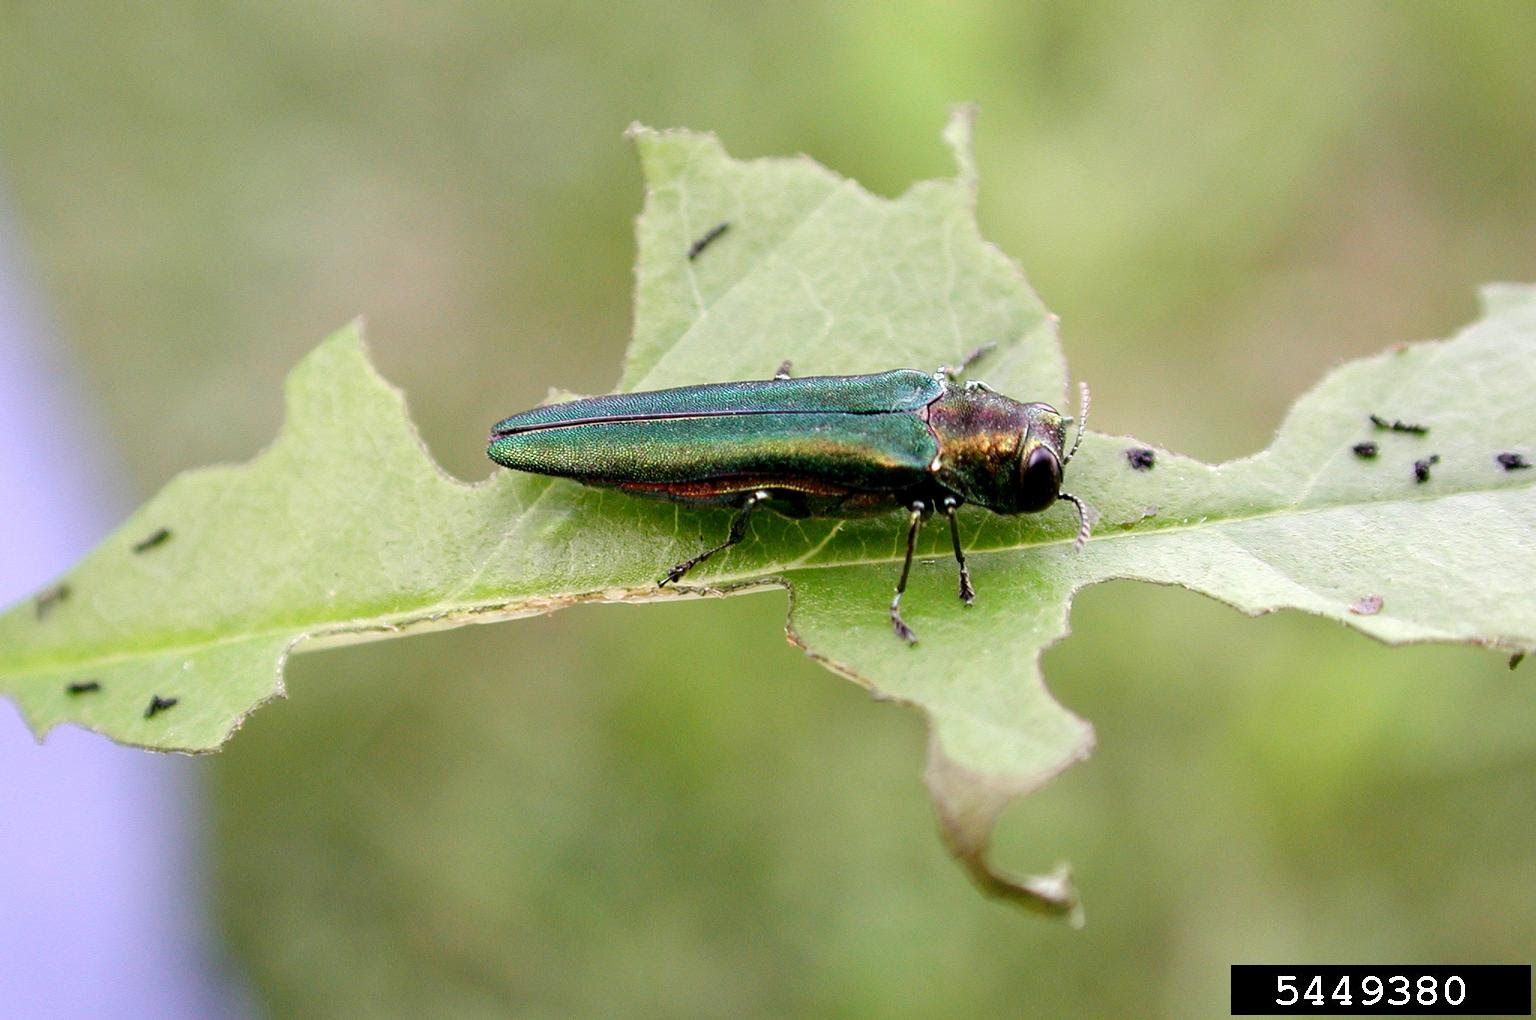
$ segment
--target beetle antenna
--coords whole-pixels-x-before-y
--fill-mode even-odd
[[[1080,412],[1076,422],[1077,429],[1073,445],[1062,462],[1064,467],[1076,453],[1082,440],[1088,418],[1090,403],[1090,391],[1087,383],[1080,380]]]
[[[1079,527],[1074,546],[1079,552],[1084,546],[1089,537],[1091,527],[1088,517],[1087,505],[1079,498],[1074,495],[1064,492],[1059,492],[1057,498],[1069,501],[1075,506],[1079,517]]]

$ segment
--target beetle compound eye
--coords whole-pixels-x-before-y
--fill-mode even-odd
[[[1062,468],[1060,460],[1052,450],[1044,446],[1038,446],[1028,454],[1020,469],[1019,490],[1019,507],[1022,512],[1036,512],[1046,509],[1057,499],[1062,481]]]

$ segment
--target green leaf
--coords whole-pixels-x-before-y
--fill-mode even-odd
[[[1297,404],[1267,452],[1215,468],[1159,450],[1152,470],[1134,470],[1124,455],[1132,441],[1090,433],[1068,472],[1068,487],[1097,508],[1094,539],[1075,552],[1071,506],[1009,520],[968,508],[961,520],[979,600],[961,606],[944,528],[925,533],[903,611],[922,639],[910,648],[891,635],[885,610],[900,561],[904,523],[895,516],[851,521],[754,518],[749,540],[689,575],[692,589],[657,589],[664,568],[720,541],[730,516],[504,471],[475,486],[445,476],[420,444],[398,393],[372,371],[355,325],[331,337],[297,367],[287,383],[287,419],[274,445],[247,465],[192,471],[176,479],[64,578],[68,597],[18,605],[0,619],[0,683],[39,734],[68,721],[142,747],[190,751],[215,750],[254,707],[281,693],[283,660],[290,651],[542,613],[580,602],[694,597],[782,585],[792,590],[791,636],[830,669],[927,713],[932,735],[927,777],[949,846],[985,890],[1050,913],[1074,915],[1076,900],[1067,872],[1014,880],[987,865],[986,844],[1000,810],[1090,752],[1092,729],[1049,696],[1039,671],[1040,652],[1065,635],[1072,593],[1093,582],[1126,577],[1195,588],[1251,614],[1293,607],[1333,618],[1387,642],[1460,641],[1521,653],[1536,648],[1535,471],[1505,471],[1493,457],[1509,450],[1536,460],[1536,288],[1490,289],[1485,318],[1451,341],[1404,346],[1340,368]],[[945,132],[961,168],[956,179],[921,182],[895,201],[878,198],[806,159],[733,161],[711,135],[633,129],[648,189],[639,231],[635,333],[620,383],[627,390],[768,375],[787,357],[803,375],[951,364],[981,342],[1001,345],[976,370],[1003,393],[1061,404],[1066,380],[1053,320],[1010,261],[981,238],[974,220],[969,112],[961,111]],[[1427,424],[1425,436],[1375,431],[1371,412]],[[722,221],[731,224],[695,261],[686,257],[691,243]],[[1413,462],[1438,453],[1426,482],[1415,481]],[[1367,438],[1381,445],[1373,461],[1350,452]],[[465,442],[480,443],[485,422],[465,423]],[[170,537],[148,549],[134,547],[164,527]],[[67,686],[90,679],[100,690],[71,694]],[[149,714],[153,697],[177,703]]]

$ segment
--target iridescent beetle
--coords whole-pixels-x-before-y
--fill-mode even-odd
[[[855,517],[902,509],[908,514],[905,559],[889,610],[895,634],[911,643],[917,638],[899,614],[921,522],[938,510],[947,515],[959,570],[959,595],[968,605],[975,597],[960,540],[956,509],[970,502],[1002,515],[1043,512],[1059,499],[1073,503],[1078,513],[1077,547],[1087,540],[1090,522],[1082,499],[1061,490],[1063,471],[1081,443],[1089,396],[1086,385],[1072,449],[1065,448],[1067,418],[1045,403],[1019,403],[976,382],[954,385],[955,376],[988,349],[980,348],[955,369],[889,371],[867,375],[791,378],[787,361],[772,379],[708,384],[595,397],[535,408],[499,422],[490,433],[488,455],[501,466],[682,503],[736,507],[726,541],[672,567],[658,584],[674,583],[703,561],[743,540],[753,510],[763,506],[789,517]]]

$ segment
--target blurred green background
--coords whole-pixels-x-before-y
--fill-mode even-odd
[[[780,4],[402,3],[206,4],[182,2],[0,5],[0,169],[37,279],[140,499],[184,467],[247,458],[275,434],[283,373],[326,332],[364,312],[378,364],[405,389],[433,453],[461,478],[485,477],[484,425],[558,387],[597,393],[613,386],[627,335],[638,174],[622,131],[630,121],[715,130],[739,157],[803,151],[885,195],[951,169],[937,136],[950,101],[979,101],[980,222],[1059,314],[1072,372],[1094,383],[1096,424],[1214,460],[1262,447],[1291,400],[1334,363],[1398,340],[1446,335],[1473,316],[1478,282],[1536,279],[1536,8],[1527,3],[790,3]],[[207,768],[217,920],[259,1003],[282,1015],[1224,1015],[1230,962],[1530,961],[1536,922],[1536,690],[1496,656],[1463,649],[1390,649],[1292,613],[1253,621],[1189,593],[1117,582],[1082,594],[1069,640],[1045,656],[1057,696],[1099,727],[1100,751],[1006,817],[998,856],[1021,869],[1075,863],[1090,925],[1077,933],[981,899],[941,851],[921,782],[921,722],[825,673],[782,640],[783,594],[683,605],[605,608],[297,658],[289,667],[290,700],[262,710]]]

